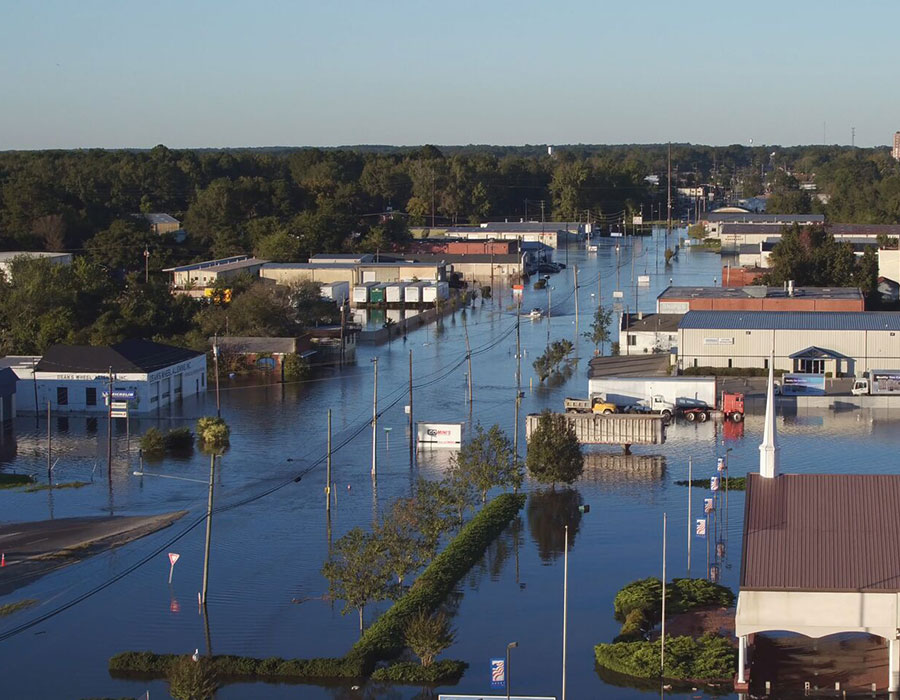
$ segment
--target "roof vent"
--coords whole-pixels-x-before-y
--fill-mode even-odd
[[[743,286],[743,290],[746,295],[752,298],[764,298],[767,296],[768,288],[769,287],[762,285]]]

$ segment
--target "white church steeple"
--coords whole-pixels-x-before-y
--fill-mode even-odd
[[[767,396],[763,440],[759,447],[760,457],[759,467],[760,475],[765,478],[774,478],[778,473],[780,448],[778,444],[776,422],[776,411],[774,397],[774,351],[769,359],[769,371],[767,387]]]

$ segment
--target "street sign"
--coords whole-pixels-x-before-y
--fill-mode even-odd
[[[111,410],[111,418],[128,418],[128,410]]]
[[[174,566],[180,557],[180,554],[176,553],[168,553],[168,557],[170,562],[170,570],[168,579],[168,583],[171,584],[174,570]]]
[[[128,410],[128,401],[119,401],[113,400],[111,403],[111,410]]]
[[[505,662],[504,658],[493,658],[490,660],[491,682],[491,687],[495,689],[506,688],[506,677]]]

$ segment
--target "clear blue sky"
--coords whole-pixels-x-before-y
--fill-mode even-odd
[[[783,0],[742,3],[657,0],[514,0],[315,0],[274,1],[0,0],[0,149],[74,147],[203,147],[260,145],[612,143],[683,141],[712,144],[753,143],[781,144],[822,143],[824,122],[828,143],[849,143],[855,125],[857,145],[887,144],[900,126],[900,60],[897,52],[900,3],[893,1]]]

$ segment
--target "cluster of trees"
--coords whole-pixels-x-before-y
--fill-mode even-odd
[[[164,279],[152,277],[146,283],[142,274],[131,273],[120,279],[109,275],[103,267],[88,257],[76,257],[71,266],[56,266],[45,260],[19,258],[12,262],[9,276],[0,274],[0,354],[41,354],[51,345],[58,343],[99,345],[112,344],[128,338],[146,338],[206,350],[213,334],[257,336],[297,336],[316,324],[332,324],[340,321],[340,311],[334,304],[321,299],[318,284],[302,282],[290,288],[263,284],[247,278],[233,282],[235,294],[230,304],[222,305],[171,294]]]
[[[473,438],[454,456],[447,478],[440,481],[419,480],[415,496],[397,500],[388,513],[371,533],[358,527],[351,530],[337,541],[322,570],[323,575],[328,579],[331,597],[345,601],[344,614],[355,609],[359,614],[360,633],[363,629],[365,606],[379,601],[395,598],[402,590],[406,578],[419,570],[433,558],[444,533],[461,526],[468,511],[478,502],[484,503],[488,491],[495,487],[519,489],[524,476],[523,467],[505,433],[496,424],[487,430],[477,424]]]
[[[821,227],[799,227],[795,225],[784,231],[779,241],[770,254],[770,267],[762,279],[763,283],[776,286],[792,280],[799,286],[835,286],[858,287],[868,296],[872,296],[877,288],[878,262],[875,250],[868,246],[863,255],[857,258],[850,243],[837,241]]]
[[[545,350],[533,363],[533,367],[538,376],[540,381],[543,381],[555,373],[559,371],[560,365],[565,361],[574,349],[573,343],[567,339],[550,342]]]

